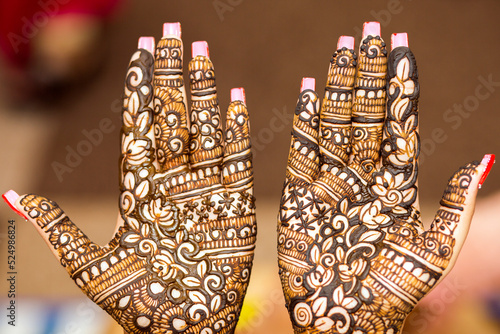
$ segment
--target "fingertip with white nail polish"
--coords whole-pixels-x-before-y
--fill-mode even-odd
[[[154,37],[140,37],[138,43],[138,48],[147,50],[151,53],[154,54],[155,46],[155,41]]]
[[[315,78],[309,77],[305,77],[302,79],[300,92],[302,92],[305,90],[315,90]]]
[[[164,23],[163,28],[163,37],[173,36],[179,38],[181,38],[181,25],[179,22],[175,22],[173,23]]]
[[[244,88],[240,87],[241,88],[235,88],[231,89],[231,102],[240,101],[242,101],[245,105],[246,103],[246,98]]]
[[[381,34],[381,27],[379,22],[375,21],[370,21],[372,22],[365,22],[363,26],[363,39],[370,35],[373,36],[380,36]]]
[[[408,41],[408,37],[407,33],[395,33],[391,35],[391,49],[394,49],[398,47],[408,47],[409,45]]]
[[[209,58],[209,54],[208,43],[205,41],[197,41],[192,43],[192,58],[194,58],[197,56],[203,56]]]
[[[355,41],[354,37],[350,36],[340,36],[338,40],[337,46],[337,50],[341,49],[344,47],[350,50],[353,50],[354,48]]]

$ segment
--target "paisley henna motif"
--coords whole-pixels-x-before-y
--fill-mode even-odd
[[[332,57],[322,107],[315,91],[307,90],[301,91],[295,113],[288,165],[278,221],[278,245],[280,276],[287,306],[295,333],[375,333],[394,334],[399,333],[408,314],[451,268],[463,242],[472,214],[473,200],[481,172],[478,161],[460,168],[450,180],[438,212],[430,230],[423,232],[417,201],[417,163],[419,152],[418,123],[417,116],[419,89],[415,58],[407,46],[395,47],[386,61],[385,44],[379,36],[368,35],[361,44],[359,57],[345,47],[340,47]]]
[[[213,65],[207,57],[198,56],[190,63],[190,77],[193,99],[193,110],[191,114],[191,135],[188,127],[182,75],[182,41],[169,36],[158,43],[155,58],[149,50],[140,49],[132,57],[125,83],[120,169],[120,211],[123,223],[110,243],[103,247],[94,244],[77,228],[54,202],[40,196],[25,195],[18,198],[19,207],[38,228],[72,278],[85,294],[105,310],[129,333],[233,333],[237,322],[250,277],[256,234],[255,212],[248,114],[244,101],[233,101],[228,109],[226,136],[222,134]]]

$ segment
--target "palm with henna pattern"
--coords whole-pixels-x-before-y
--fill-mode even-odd
[[[419,301],[448,273],[456,259],[466,236],[473,213],[474,203],[480,179],[493,162],[493,156],[487,155],[481,164],[474,162],[462,167],[452,176],[444,193],[440,208],[429,230],[425,231],[421,222],[417,194],[417,161],[419,153],[418,120],[417,116],[419,89],[415,59],[407,45],[406,34],[393,34],[393,48],[388,58],[384,42],[380,37],[380,25],[373,22],[365,24],[364,37],[356,57],[353,38],[343,36],[331,61],[324,98],[320,110],[320,101],[314,90],[314,79],[305,78],[295,113],[289,158],[278,223],[278,246],[280,275],[287,306],[295,333],[399,333],[407,316]]]
[[[232,102],[228,109],[226,131],[223,135],[215,85],[214,68],[208,56],[208,47],[202,42],[193,43],[194,58],[189,65],[192,107],[190,123],[187,118],[182,68],[182,46],[179,24],[166,24],[164,34],[156,49],[152,38],[141,38],[138,50],[132,57],[126,78],[124,102],[120,166],[120,210],[121,222],[113,239],[104,248],[94,244],[73,224],[56,203],[37,195],[23,195],[16,199],[14,206],[33,223],[61,263],[85,294],[105,310],[129,333],[233,333],[250,277],[256,233],[248,115],[242,89],[232,90]],[[12,201],[16,194],[12,192],[5,196]]]

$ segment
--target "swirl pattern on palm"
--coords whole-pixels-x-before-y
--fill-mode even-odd
[[[314,90],[306,89],[301,92],[295,112],[288,164],[278,220],[279,270],[287,307],[296,333],[399,333],[406,317],[425,294],[429,292],[451,268],[466,235],[475,195],[480,174],[477,161],[463,167],[450,179],[431,229],[425,232],[421,222],[417,197],[417,161],[419,153],[418,120],[417,116],[419,89],[415,59],[408,46],[395,47],[387,58],[385,44],[380,36],[368,35],[361,43],[359,55],[347,47],[338,48],[331,60],[324,99],[320,110],[320,101]]]
[[[256,229],[248,114],[244,101],[234,100],[228,108],[226,132],[223,136],[217,97],[213,64],[207,56],[196,56],[190,63],[190,81],[192,96],[191,127],[188,127],[182,69],[182,41],[171,36],[162,38],[157,47],[155,58],[149,50],[140,49],[132,56],[125,83],[120,166],[120,214],[123,221],[112,241],[104,248],[94,244],[76,227],[55,203],[45,198],[33,195],[20,196],[19,206],[37,227],[77,285],[95,302],[105,310],[129,333],[232,333],[236,325],[250,276],[256,237]]]

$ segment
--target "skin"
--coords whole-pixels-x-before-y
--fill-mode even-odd
[[[209,58],[197,55],[188,65],[192,105],[188,116],[182,70],[182,41],[174,36],[167,36],[159,42],[154,54],[144,49],[137,50],[132,57],[126,76],[122,118],[120,170],[120,218],[115,237],[105,246],[96,245],[66,216],[56,203],[46,198],[32,194],[19,196],[15,205],[33,224],[69,275],[88,297],[109,313],[129,333],[233,333],[237,322],[250,277],[256,234],[256,228],[248,113],[244,101],[233,101],[228,108],[226,130],[222,129],[220,112],[217,97],[213,64]]]
[[[368,35],[361,43],[359,53],[343,48],[336,51],[331,60],[323,103],[313,90],[303,90],[299,96],[293,126],[290,151],[278,221],[279,272],[287,306],[295,333],[376,333],[393,334],[401,332],[405,319],[419,301],[446,276],[455,262],[466,237],[472,217],[479,181],[486,168],[477,161],[464,165],[451,177],[444,192],[440,207],[429,230],[425,231],[420,219],[417,189],[418,160],[420,143],[418,133],[418,109],[419,87],[415,58],[409,48],[403,46],[393,49],[388,57],[385,44],[380,37]]]

